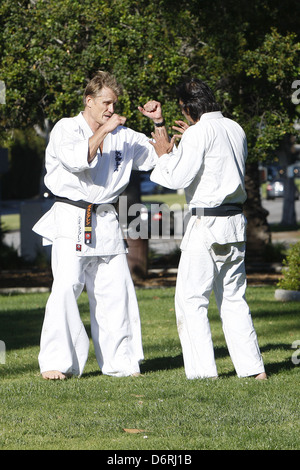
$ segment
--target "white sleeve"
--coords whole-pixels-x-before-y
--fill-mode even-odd
[[[66,118],[60,121],[53,129],[50,138],[49,146],[50,153],[54,154],[64,167],[67,170],[73,173],[80,172],[95,166],[97,162],[97,157],[93,160],[92,164],[88,164],[89,141],[81,134],[80,129],[76,122],[72,119]]]
[[[157,162],[158,158],[154,148],[149,142],[150,139],[145,135],[141,133],[134,131],[130,130],[132,134],[133,156],[133,170],[144,171],[148,171],[153,169]]]
[[[194,129],[191,133],[192,127],[184,133],[178,148],[174,149],[171,153],[163,155],[159,158],[155,168],[152,172],[150,179],[154,182],[170,189],[182,189],[187,187],[192,183],[202,164],[205,151],[205,136],[195,136]]]

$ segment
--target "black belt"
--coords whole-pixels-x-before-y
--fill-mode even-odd
[[[56,196],[55,198],[56,202],[61,202],[76,206],[77,207],[85,209],[85,233],[84,237],[85,241],[85,244],[91,244],[92,240],[92,211],[96,212],[99,206],[103,206],[103,210],[105,210],[105,206],[109,207],[110,206],[114,206],[115,208],[115,204],[96,204],[87,202],[82,200],[74,201],[67,198],[61,197]]]
[[[201,216],[230,216],[238,214],[241,214],[243,211],[243,206],[240,204],[227,203],[216,207],[210,208],[192,208],[191,211],[192,215]]]

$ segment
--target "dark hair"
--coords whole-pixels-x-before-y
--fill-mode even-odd
[[[185,112],[190,115],[194,122],[198,121],[203,113],[215,111],[220,111],[220,106],[216,101],[214,95],[212,91],[208,85],[202,81],[198,79],[192,78],[184,81],[177,89],[177,94],[178,98],[182,103],[182,107]]]

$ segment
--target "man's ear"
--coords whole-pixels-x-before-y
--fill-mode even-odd
[[[87,95],[85,99],[85,106],[89,107],[90,109],[91,105],[91,102],[93,98],[91,95]]]

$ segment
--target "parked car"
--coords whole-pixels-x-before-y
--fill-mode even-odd
[[[150,180],[150,175],[147,173],[141,172],[140,175],[140,184],[141,194],[146,195],[152,194],[156,194],[159,192],[159,188],[158,185]]]
[[[150,178],[151,172],[140,172],[140,187],[141,193],[142,195],[161,194],[168,193],[172,193],[176,192],[176,191],[162,186],[153,182]]]
[[[149,238],[154,235],[159,235],[159,236],[171,234],[172,236],[174,233],[174,213],[170,211],[168,206],[162,202],[152,201],[145,201],[143,203],[147,209],[148,215],[148,222]]]
[[[273,181],[269,181],[266,186],[266,198],[269,200],[274,200],[275,198],[284,197],[284,180],[282,179],[274,179]],[[297,188],[296,187],[295,195],[295,199],[299,200],[299,192]]]

